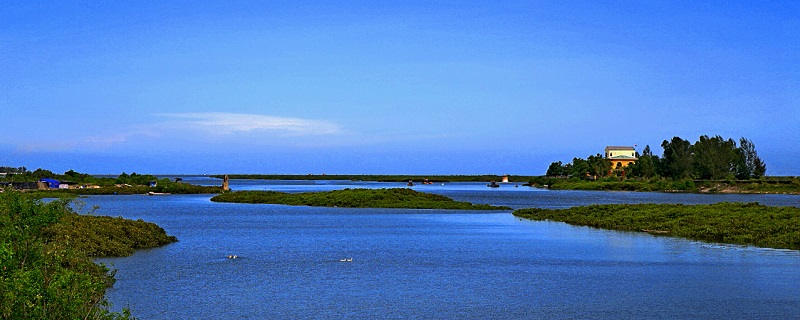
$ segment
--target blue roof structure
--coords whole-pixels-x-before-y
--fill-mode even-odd
[[[49,188],[55,189],[59,188],[60,184],[61,183],[57,180],[49,178],[43,178],[38,181],[42,182],[46,182],[47,183]]]

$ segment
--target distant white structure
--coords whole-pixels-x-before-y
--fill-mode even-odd
[[[636,162],[638,159],[636,156],[636,151],[634,147],[626,146],[607,146],[604,151],[605,153],[605,158],[611,162],[612,168],[619,168],[624,167]]]

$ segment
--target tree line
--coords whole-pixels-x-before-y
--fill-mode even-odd
[[[638,161],[627,166],[612,167],[611,163],[600,154],[590,156],[586,159],[574,158],[571,163],[564,164],[560,161],[551,163],[547,170],[546,175],[550,177],[566,176],[589,180],[610,176],[629,178],[642,178],[647,179],[660,177],[677,180],[693,179],[698,180],[713,180],[736,179],[741,180],[758,179],[764,176],[766,171],[766,165],[758,155],[753,142],[743,137],[739,139],[738,145],[733,139],[725,139],[718,135],[713,137],[702,135],[694,144],[677,136],[669,140],[664,140],[661,145],[663,152],[661,156],[654,155],[647,144],[640,155],[637,151]]]
[[[9,182],[34,182],[44,178],[50,178],[62,181],[68,181],[72,183],[105,186],[111,186],[120,184],[139,185],[146,185],[150,182],[160,180],[156,176],[148,174],[138,174],[134,172],[130,174],[123,172],[117,178],[103,177],[97,177],[86,173],[82,173],[71,170],[67,171],[62,174],[58,174],[46,169],[39,168],[33,171],[28,170],[26,167],[12,168],[14,167],[0,167],[0,172],[9,173],[4,177],[0,177],[0,182],[6,181]]]

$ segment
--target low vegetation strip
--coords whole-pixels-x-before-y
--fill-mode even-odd
[[[496,175],[332,175],[320,174],[298,175],[264,174],[229,174],[229,179],[252,179],[275,180],[337,180],[360,181],[395,182],[407,182],[410,180],[414,182],[421,182],[425,181],[434,182],[479,182],[500,181],[504,176]],[[524,176],[508,175],[509,181],[529,181],[534,176]],[[225,175],[214,175],[213,177],[222,179]]]
[[[775,248],[800,249],[800,207],[773,207],[752,203],[719,203],[708,205],[648,204],[593,205],[563,209],[522,209],[514,211],[514,216],[534,220],[548,220],[564,222],[575,225],[587,226],[606,229],[630,231],[641,231],[713,242],[733,244],[743,244]]]
[[[568,179],[542,176],[529,180],[528,185],[538,187],[546,187],[553,190],[583,190],[606,191],[679,192],[702,193],[731,193],[754,194],[768,193],[775,194],[800,194],[800,179],[793,177],[779,177],[745,180],[674,180],[661,178],[643,179],[621,179],[616,177],[604,178],[593,181],[582,180],[575,178]]]
[[[222,192],[222,187],[218,186],[203,186],[193,185],[186,183],[159,183],[156,187],[143,186],[108,186],[96,188],[66,189],[33,190],[27,192],[38,198],[54,198],[73,195],[119,195],[146,194],[150,192],[160,193],[181,194],[214,194]]]
[[[503,206],[495,206],[484,204],[474,204],[467,202],[460,202],[444,196],[419,192],[409,189],[399,188],[391,189],[348,189],[324,192],[288,193],[269,191],[243,191],[221,194],[211,198],[211,201],[224,202],[270,204],[278,204],[304,206],[344,207],[357,208],[398,208],[421,209],[449,209],[472,210],[510,210],[511,208]]]

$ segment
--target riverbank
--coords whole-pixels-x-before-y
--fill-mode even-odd
[[[160,183],[154,187],[146,186],[106,186],[94,188],[55,189],[41,190],[32,190],[24,191],[25,194],[37,198],[48,198],[71,197],[87,195],[121,195],[144,194],[154,193],[157,194],[214,194],[223,193],[222,186],[201,186],[184,183],[172,183],[168,184]]]
[[[104,291],[115,283],[114,273],[104,265],[95,264],[90,258],[104,256],[127,256],[137,249],[154,247],[177,241],[157,225],[139,220],[135,221],[121,218],[81,215],[75,212],[70,201],[62,199],[45,202],[27,197],[18,192],[3,192],[0,196],[0,294],[0,319],[77,319],[81,318],[104,319],[127,319],[132,317],[126,308],[120,313],[109,313]]]
[[[591,181],[576,179],[571,179],[547,177],[537,177],[530,180],[527,185],[534,187],[546,188],[556,190],[618,191],[659,192],[713,193],[758,194],[793,194],[800,195],[800,179],[793,177],[781,177],[747,180],[681,180],[661,179],[639,180],[633,179],[619,180],[619,178],[608,178]]]
[[[549,220],[563,222],[570,224],[613,230],[647,232],[654,234],[680,237],[697,240],[730,244],[752,245],[764,247],[800,250],[800,208],[792,207],[773,207],[752,203],[719,203],[708,205],[657,204],[624,204],[583,206],[564,209],[542,209],[536,208],[515,210],[513,214],[518,217],[533,220]]]
[[[270,191],[243,191],[226,193],[215,196],[210,200],[217,202],[226,202],[260,204],[279,204],[301,206],[345,207],[354,208],[397,208],[420,209],[446,209],[469,210],[512,210],[505,206],[495,206],[484,204],[474,204],[467,202],[460,202],[444,196],[419,192],[410,189],[400,188],[392,189],[349,189],[321,192],[289,193]]]

